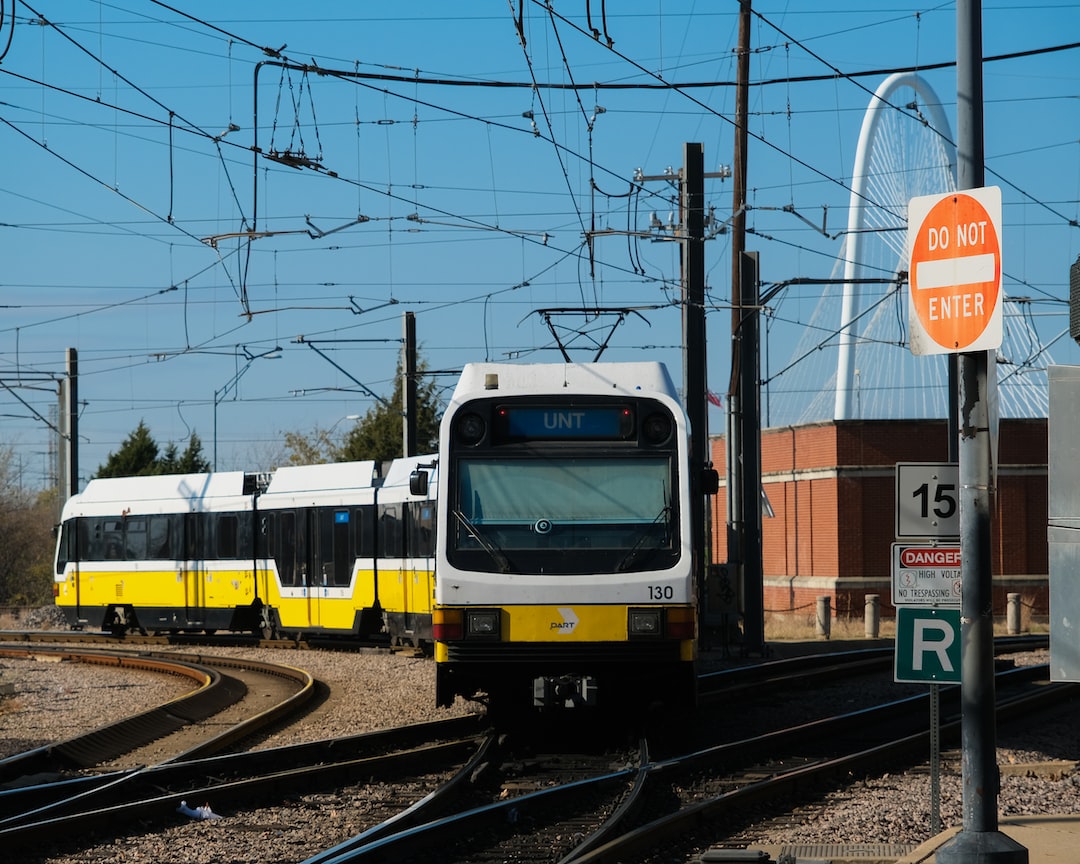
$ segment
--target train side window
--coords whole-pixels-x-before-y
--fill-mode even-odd
[[[237,516],[237,538],[236,557],[243,559],[253,559],[255,552],[253,542],[254,530],[254,514],[245,513]]]
[[[408,503],[407,508],[406,536],[407,554],[410,557],[430,557],[434,555],[435,539],[434,502],[426,501]]]
[[[276,514],[276,556],[281,585],[286,586],[292,586],[297,584],[295,563],[296,557],[296,518],[295,511],[281,511]]]
[[[327,509],[320,511],[320,548],[324,579],[322,583],[337,586],[348,585],[351,576],[348,553],[350,520],[350,512],[345,509],[338,510]]]
[[[378,543],[379,557],[390,558],[400,558],[404,556],[404,537],[401,505],[394,504],[392,505],[379,505],[380,513],[378,521]]]
[[[102,523],[102,540],[103,558],[107,560],[120,560],[123,556],[123,522],[118,519],[105,519]]]
[[[356,539],[356,557],[371,558],[376,557],[375,528],[375,507],[371,505],[364,505],[354,509],[353,514],[354,528]]]
[[[207,555],[204,537],[205,538],[207,531],[206,518],[203,514],[193,513],[184,514],[184,526],[183,539],[184,557],[189,561],[196,561],[203,560]]]
[[[60,539],[57,547],[58,551],[55,569],[55,574],[62,574],[68,562],[72,560],[78,560],[76,554],[75,533],[79,523],[79,519],[70,519],[61,525]]]
[[[173,558],[172,544],[173,524],[173,518],[166,515],[150,517],[149,522],[149,558],[157,560],[167,560]]]
[[[238,522],[236,514],[222,514],[217,517],[215,527],[215,557],[219,559],[233,559],[237,558],[238,538]]]
[[[147,548],[147,525],[148,519],[144,517],[128,517],[125,521],[124,557],[129,560],[144,560],[148,559]]]

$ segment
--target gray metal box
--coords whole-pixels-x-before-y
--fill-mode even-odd
[[[1048,525],[1050,593],[1050,631],[1051,679],[1055,681],[1080,681],[1080,367],[1051,366],[1049,370]]]

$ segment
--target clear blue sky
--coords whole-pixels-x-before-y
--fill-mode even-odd
[[[4,0],[0,72],[0,366],[0,443],[13,447],[31,487],[45,483],[56,400],[50,377],[63,375],[66,348],[79,351],[82,473],[85,479],[143,419],[159,444],[183,444],[194,430],[212,457],[216,414],[219,469],[271,467],[284,432],[346,427],[373,404],[367,390],[389,398],[405,310],[415,312],[422,356],[433,370],[453,370],[472,360],[559,361],[539,309],[583,306],[636,309],[612,335],[604,360],[662,358],[681,381],[678,244],[626,235],[648,231],[651,213],[667,222],[675,189],[665,182],[631,183],[636,169],[653,176],[680,167],[684,141],[702,142],[708,172],[732,161],[737,2],[612,2],[555,0],[554,15],[535,2],[383,3],[183,2],[171,7],[146,0],[14,0]],[[831,276],[846,224],[856,140],[871,93],[891,70],[923,67],[955,130],[956,6],[853,2],[757,2],[752,28],[748,248],[760,252],[763,283]],[[1071,2],[1023,3],[984,3],[984,56],[1021,55],[984,64],[987,184],[1003,186],[1005,291],[1038,300],[1029,307],[1046,342],[1068,328],[1067,271],[1080,249],[1080,48],[1045,51],[1080,40],[1080,7]],[[728,387],[730,315],[729,234],[707,242],[709,387],[722,395]],[[822,289],[788,288],[769,345],[771,367],[786,363]],[[589,360],[611,321],[562,316],[556,321],[590,330],[574,359]],[[707,179],[706,199],[720,223],[732,214],[731,181]],[[274,59],[362,74],[351,79],[283,71]],[[1068,334],[1053,345],[1056,362],[1079,362]],[[301,167],[252,155],[259,150],[304,157]],[[589,230],[611,229],[595,239],[591,257],[582,239]],[[723,414],[711,408],[712,432],[723,429]],[[599,84],[575,91],[542,85]]]

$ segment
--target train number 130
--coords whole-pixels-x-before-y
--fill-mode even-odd
[[[674,596],[674,590],[672,586],[667,586],[651,585],[648,587],[649,599],[653,601],[664,600],[672,600]]]

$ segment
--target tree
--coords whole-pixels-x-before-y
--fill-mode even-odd
[[[162,455],[144,421],[140,420],[138,426],[125,440],[117,452],[109,454],[105,464],[98,468],[95,477],[101,478],[208,472],[211,468],[208,460],[203,456],[201,439],[193,431],[183,454],[179,453],[175,443],[170,442]]]
[[[403,418],[404,390],[402,382],[402,368],[399,360],[394,380],[394,389],[389,403],[379,402],[370,408],[347,435],[337,457],[337,461],[375,460],[379,462],[388,461],[403,455]],[[427,362],[420,360],[417,364],[417,445],[419,453],[434,453],[438,448],[441,413],[434,381],[427,376]]]
[[[124,441],[116,453],[110,452],[104,465],[99,466],[95,478],[117,477],[142,476],[160,473],[157,469],[159,462],[159,449],[144,421],[140,420],[138,426]]]
[[[284,437],[285,441],[285,447],[288,452],[288,462],[292,465],[304,465],[323,464],[342,460],[338,458],[342,447],[332,439],[330,430],[325,430],[317,425],[308,436],[298,432],[286,432]]]
[[[15,471],[13,451],[9,447],[0,450],[0,605],[40,605],[52,602],[52,557],[55,541],[52,531],[56,518],[56,494],[54,490],[35,494],[22,489]]]
[[[209,461],[203,455],[201,438],[193,431],[184,452],[178,456],[176,445],[171,442],[166,448],[165,456],[159,460],[157,473],[166,474],[180,474],[203,473],[209,472],[211,468]]]

